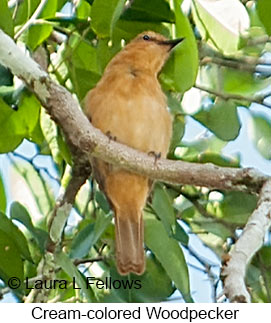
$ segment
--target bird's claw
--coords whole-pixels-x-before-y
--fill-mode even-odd
[[[154,164],[156,165],[158,160],[161,158],[161,152],[158,152],[158,153],[154,151],[152,151],[148,152],[149,157],[150,156],[153,156],[154,158]]]
[[[110,131],[108,131],[107,130],[106,135],[109,139],[109,143],[111,140],[116,141],[117,141],[117,137],[112,135]]]

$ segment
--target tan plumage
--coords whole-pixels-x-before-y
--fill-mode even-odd
[[[153,152],[160,153],[164,158],[168,151],[172,130],[171,118],[167,108],[166,98],[157,79],[157,75],[168,57],[170,49],[182,40],[168,41],[161,35],[151,32],[143,32],[121,50],[109,63],[100,81],[87,95],[85,102],[85,112],[94,126],[113,137],[119,142],[144,152]],[[116,237],[116,253],[117,267],[120,274],[125,275],[131,272],[142,274],[145,269],[143,228],[142,211],[149,193],[150,183],[149,179],[143,176],[132,173],[110,165],[100,160],[94,159],[93,164],[96,179],[112,205],[115,215]]]

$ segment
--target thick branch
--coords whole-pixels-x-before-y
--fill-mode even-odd
[[[230,260],[224,265],[221,276],[225,277],[224,282],[224,289],[225,295],[229,298],[231,302],[250,302],[250,296],[246,288],[245,281],[245,277],[247,265],[255,254],[263,245],[265,235],[271,224],[271,179],[264,184],[264,185],[261,191],[257,207],[252,214],[247,223],[240,238],[239,238],[230,254]]]
[[[30,58],[26,56],[16,45],[11,38],[6,35],[0,29],[0,63],[10,68],[13,74],[23,79],[28,86],[38,97],[47,111],[56,122],[62,129],[68,144],[74,156],[85,154],[89,157],[94,156],[100,158],[110,163],[119,165],[124,168],[134,172],[142,174],[154,179],[181,184],[186,184],[228,190],[236,190],[257,193],[268,178],[255,170],[251,169],[240,169],[223,167],[219,167],[212,164],[200,164],[162,159],[155,162],[153,158],[144,153],[140,152],[121,144],[110,140],[99,130],[93,127],[81,110],[78,103],[71,94],[64,88],[53,82],[45,72]]]

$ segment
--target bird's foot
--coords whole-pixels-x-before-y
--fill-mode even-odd
[[[158,160],[161,158],[161,152],[158,152],[158,153],[154,151],[152,151],[148,152],[149,157],[150,156],[153,156],[154,158],[154,164],[156,165]]]
[[[108,131],[105,133],[108,138],[109,138],[109,143],[111,140],[116,141],[117,141],[117,137],[112,135],[110,131]]]

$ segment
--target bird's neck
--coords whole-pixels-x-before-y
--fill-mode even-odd
[[[124,50],[115,57],[109,64],[107,69],[113,69],[117,72],[122,73],[130,73],[136,76],[149,76],[157,78],[158,73],[161,69],[160,62],[154,59],[150,59],[144,52],[137,52],[132,55],[127,51]]]

